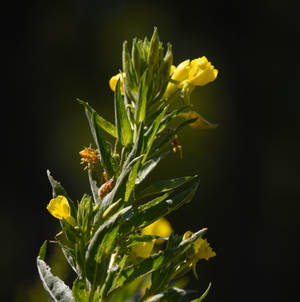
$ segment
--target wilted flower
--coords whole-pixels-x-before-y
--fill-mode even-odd
[[[188,112],[180,113],[179,116],[185,118],[186,120],[195,119],[196,119],[195,121],[189,124],[190,127],[202,129],[216,128],[218,126],[215,124],[213,124],[204,119],[201,115],[194,111],[190,111]]]
[[[84,170],[89,169],[98,162],[99,158],[99,151],[91,148],[84,148],[83,150],[79,152],[80,156],[81,156],[81,160],[80,164],[87,164],[87,165],[84,169]]]

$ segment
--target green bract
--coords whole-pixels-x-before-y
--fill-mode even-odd
[[[93,137],[96,150],[87,147],[83,153],[91,189],[90,195],[85,193],[76,206],[61,184],[47,172],[53,191],[53,198],[65,201],[58,206],[68,205],[68,219],[64,219],[66,215],[57,215],[56,212],[63,213],[64,209],[56,208],[50,212],[60,219],[61,231],[56,238],[68,262],[77,275],[71,290],[63,281],[53,275],[49,267],[44,261],[46,253],[46,243],[42,246],[37,262],[39,273],[45,288],[53,301],[68,302],[124,301],[177,301],[191,292],[175,286],[176,282],[191,270],[195,270],[196,244],[204,234],[206,229],[184,236],[173,233],[167,237],[161,237],[156,234],[143,234],[142,230],[156,221],[191,201],[199,185],[198,175],[156,181],[145,188],[142,183],[166,156],[181,149],[176,136],[181,129],[197,120],[198,114],[191,115],[193,118],[182,121],[182,117],[191,117],[189,99],[185,100],[185,94],[177,91],[175,95],[169,96],[165,94],[172,75],[171,70],[173,57],[170,43],[165,51],[155,28],[151,41],[146,38],[142,40],[134,39],[130,53],[127,42],[123,43],[122,72],[109,83],[115,91],[114,96],[115,120],[113,124],[104,119],[86,102],[79,100],[85,111]],[[144,257],[135,256],[132,249],[139,245],[147,246],[147,241],[151,245]],[[177,98],[182,98],[181,107],[172,102]],[[210,285],[206,292],[199,298],[193,301],[200,301],[207,295]],[[109,143],[104,135],[104,131],[112,137]],[[155,244],[156,240],[160,240],[160,244]],[[171,122],[176,126],[170,127]],[[69,216],[73,219],[71,224]]]

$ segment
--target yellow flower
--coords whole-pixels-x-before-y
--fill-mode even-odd
[[[194,243],[196,261],[203,259],[208,260],[213,257],[217,255],[216,254],[210,246],[206,239],[198,238]],[[190,231],[188,231],[184,234],[183,239],[184,240],[185,240],[190,237],[193,233]]]
[[[170,71],[170,75],[172,75],[174,72],[176,68],[176,66],[175,65],[171,65]]]
[[[210,63],[204,55],[203,57],[192,60],[190,64],[190,68],[188,78],[189,82],[196,86],[203,86],[215,80],[218,74],[218,70],[214,68],[214,66]]]
[[[112,91],[115,91],[116,90],[116,86],[119,79],[120,79],[120,86],[121,94],[124,95],[123,80],[123,78],[124,78],[126,74],[124,73],[122,74],[123,76],[122,78],[121,74],[121,73],[118,74],[113,76],[109,81],[109,85]]]
[[[178,82],[176,83],[170,82],[167,87],[164,97],[168,97],[175,93],[179,88],[186,87],[190,85],[195,86],[203,86],[215,80],[218,74],[218,70],[214,68],[214,66],[210,63],[204,55],[203,57],[195,59],[191,61],[190,60],[186,60],[180,63],[175,69],[171,67],[171,80]]]
[[[147,258],[149,257],[151,253],[155,243],[155,240],[153,240],[149,242],[144,242],[140,244],[136,245],[132,247],[132,250],[136,257]]]
[[[74,225],[75,224],[75,220],[71,215],[71,209],[68,201],[67,198],[61,195],[59,195],[55,198],[50,200],[49,204],[47,205],[47,209],[50,213],[50,214],[56,218],[61,220],[63,219],[67,220],[70,224]]]
[[[167,237],[171,234],[172,230],[172,228],[170,224],[167,219],[163,218],[161,218],[156,221],[143,229],[142,230],[142,235],[156,235],[162,237]],[[164,242],[164,240],[160,239],[155,240],[155,239],[149,242],[144,242],[135,246],[132,247],[132,250],[135,255],[142,258],[147,258],[149,257],[151,253],[155,243],[160,244]]]
[[[156,221],[143,229],[142,232],[143,235],[156,235],[162,237],[169,237],[169,236],[172,232],[173,231],[171,226],[167,219],[163,218],[161,218]],[[161,239],[157,239],[159,240],[156,240],[156,243],[160,244],[164,242],[165,241]]]
[[[181,82],[187,80],[189,75],[190,67],[190,60],[185,60],[177,66],[173,73],[172,78],[171,76],[172,80],[173,80]]]

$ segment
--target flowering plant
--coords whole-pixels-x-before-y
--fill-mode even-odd
[[[157,181],[146,187],[142,183],[169,153],[183,150],[176,135],[184,127],[189,125],[198,128],[211,128],[216,127],[191,109],[190,94],[196,86],[202,86],[214,80],[218,72],[205,57],[192,60],[187,60],[175,67],[173,63],[173,56],[170,43],[165,53],[155,28],[151,41],[146,38],[142,40],[134,39],[130,54],[127,41],[123,43],[122,64],[122,71],[110,79],[109,84],[114,93],[115,124],[109,123],[84,101],[77,100],[84,107],[96,148],[88,147],[81,151],[81,164],[85,164],[91,189],[91,195],[84,194],[81,200],[75,203],[60,183],[53,178],[48,170],[48,175],[53,191],[53,197],[47,207],[48,211],[60,221],[61,230],[55,237],[67,261],[77,275],[71,290],[62,280],[53,275],[45,260],[47,242],[42,245],[37,261],[38,270],[44,286],[53,301],[62,302],[129,301],[178,301],[190,292],[177,286],[176,282],[192,270],[197,278],[196,265],[199,260],[214,257],[215,253],[203,237],[207,228],[194,233],[188,231],[182,235],[175,234],[169,222],[164,217],[171,212],[191,201],[198,187],[198,175]],[[112,137],[113,146],[104,138],[104,131]],[[201,301],[207,294],[209,287],[202,296],[193,302]],[[182,99],[181,106],[176,103],[176,99]],[[177,123],[177,127],[171,127],[170,122]]]

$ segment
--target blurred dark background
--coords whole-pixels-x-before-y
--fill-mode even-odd
[[[49,1],[30,1],[6,4],[3,9],[2,28],[4,79],[2,93],[2,131],[3,135],[2,158],[2,191],[0,219],[1,238],[0,261],[1,301],[31,301],[29,291],[37,286],[38,275],[34,260],[44,239],[52,239],[57,231],[57,222],[47,212],[45,207],[51,197],[51,191],[46,174],[46,169],[50,170],[76,200],[89,190],[87,176],[80,165],[79,151],[92,142],[83,110],[74,100],[78,97],[87,101],[106,119],[113,121],[113,95],[108,86],[108,80],[121,66],[121,47],[124,40],[131,41],[133,37],[151,36],[154,26],[158,26],[160,39],[173,44],[175,64],[204,55],[219,69],[219,76],[215,82],[195,91],[192,98],[196,110],[209,120],[219,124],[218,129],[206,131],[187,129],[178,136],[183,149],[183,160],[175,153],[152,175],[154,179],[196,174],[200,174],[201,184],[194,201],[168,217],[176,232],[181,234],[188,229],[194,231],[208,226],[208,239],[218,256],[198,266],[199,282],[192,277],[189,287],[203,291],[211,280],[213,285],[206,301],[277,301],[288,300],[297,283],[299,259],[299,162],[299,66],[299,2],[271,0],[233,1],[116,1],[53,0]]]

